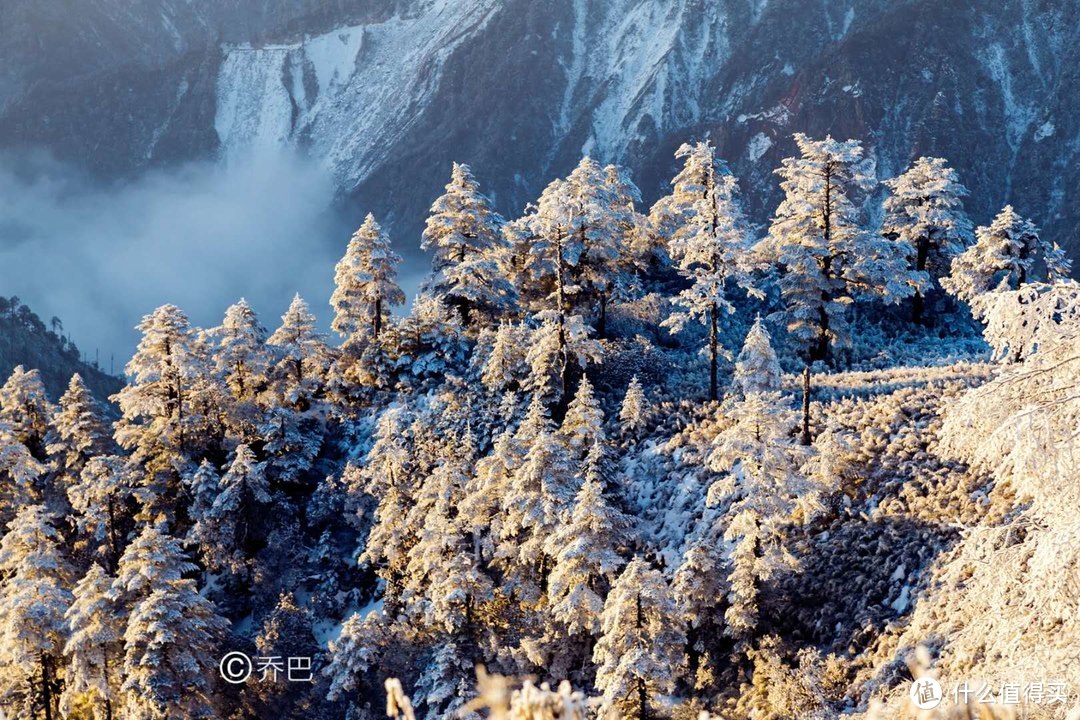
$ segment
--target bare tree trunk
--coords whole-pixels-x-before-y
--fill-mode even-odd
[[[801,445],[810,446],[812,442],[810,431],[810,393],[811,389],[810,366],[808,363],[804,368],[803,375],[802,419]]]
[[[710,333],[709,338],[710,360],[710,400],[715,401],[718,399],[718,335],[717,306],[714,302],[710,308]]]
[[[42,680],[42,695],[44,706],[44,714],[45,720],[52,720],[53,716],[53,711],[52,684],[49,669],[49,660],[47,655],[43,653],[40,657],[41,672]]]

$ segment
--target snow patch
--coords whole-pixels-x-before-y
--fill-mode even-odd
[[[772,147],[773,143],[770,137],[763,132],[759,132],[750,141],[747,148],[748,157],[753,162],[759,161],[764,154]]]
[[[1053,122],[1047,121],[1042,124],[1039,128],[1037,128],[1034,134],[1034,142],[1040,142],[1054,135],[1056,129]]]

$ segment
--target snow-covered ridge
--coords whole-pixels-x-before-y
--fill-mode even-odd
[[[395,16],[384,23],[344,27],[291,44],[226,46],[216,85],[217,107],[215,126],[225,158],[232,158],[269,147],[291,146],[303,142],[313,155],[327,163],[344,186],[352,186],[367,176],[380,155],[380,148],[390,147],[409,127],[416,107],[423,107],[439,83],[443,62],[469,34],[479,32],[499,3],[495,0],[439,0],[413,16]]]
[[[215,127],[226,159],[264,148],[299,145],[332,168],[343,188],[350,188],[367,178],[430,102],[441,81],[445,62],[462,44],[483,34],[489,21],[504,8],[498,0],[440,0],[406,15],[397,15],[383,23],[343,27],[293,43],[259,45],[227,45],[217,79]],[[702,120],[701,90],[710,73],[723,64],[729,49],[723,9],[684,0],[673,4],[654,0],[613,0],[602,5],[575,0],[553,34],[561,48],[565,87],[559,108],[553,108],[556,141],[578,126],[588,129],[581,151],[609,157],[622,156],[644,125],[660,131]]]

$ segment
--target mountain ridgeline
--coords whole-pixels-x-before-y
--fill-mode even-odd
[[[16,366],[38,369],[50,397],[58,398],[67,387],[72,375],[78,372],[88,387],[99,399],[104,400],[123,385],[120,379],[105,372],[95,363],[86,362],[82,357],[80,350],[63,335],[63,325],[59,318],[52,318],[49,327],[29,308],[16,297],[0,299],[0,376],[8,377]]]
[[[94,0],[75,17],[33,0],[11,0],[0,9],[0,55],[11,59],[0,78],[0,146],[8,150],[40,146],[101,176],[123,176],[193,158],[232,158],[270,147],[295,148],[332,168],[341,195],[376,213],[397,237],[418,237],[422,213],[437,194],[451,160],[474,166],[502,213],[515,215],[553,176],[564,175],[583,154],[630,167],[647,200],[662,196],[673,171],[672,153],[684,140],[709,138],[747,186],[750,218],[763,223],[781,195],[771,170],[794,151],[793,133],[863,139],[881,177],[893,177],[918,156],[946,157],[973,192],[969,211],[982,223],[1009,201],[1075,256],[1080,116],[1076,111],[1080,10],[1075,3],[1023,0],[994,3],[944,3],[921,0],[724,0],[706,3],[699,0],[550,0],[428,0],[307,2],[176,0]],[[55,50],[40,55],[32,38],[40,38]]]

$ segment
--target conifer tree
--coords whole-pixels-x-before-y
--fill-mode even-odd
[[[614,712],[620,717],[642,720],[655,716],[652,710],[658,694],[666,694],[673,689],[677,674],[684,661],[683,652],[685,637],[674,619],[678,611],[663,575],[636,557],[626,566],[606,599],[602,616],[602,635],[593,652],[593,659],[597,666],[596,687],[603,692],[599,715]]]
[[[374,566],[376,572],[386,583],[384,601],[392,607],[401,597],[409,551],[415,542],[418,529],[407,524],[408,513],[415,503],[415,481],[413,477],[413,461],[410,451],[411,438],[408,432],[408,416],[401,407],[390,407],[380,415],[372,447],[365,458],[361,475],[365,483],[363,491],[377,499],[373,524],[360,558],[361,562]]]
[[[59,674],[64,644],[69,631],[63,616],[72,603],[69,570],[61,549],[62,540],[51,516],[43,505],[27,505],[20,510],[0,543],[0,573],[4,580],[0,592],[0,664],[4,669],[2,684],[11,692],[23,688],[30,707],[43,707],[45,720],[59,718],[58,703],[61,684]]]
[[[108,571],[115,571],[120,558],[130,519],[130,507],[134,489],[133,473],[129,463],[123,456],[104,455],[92,458],[81,473],[78,482],[68,488],[68,499],[75,513],[78,536],[76,549],[86,548],[92,557],[103,564]]]
[[[213,363],[215,372],[229,395],[230,400],[227,404],[227,422],[230,434],[240,442],[250,442],[256,439],[262,422],[262,410],[260,397],[267,387],[270,356],[266,346],[267,334],[259,322],[256,314],[246,300],[242,299],[227,309],[221,326],[209,332],[213,339]]]
[[[951,275],[942,279],[942,286],[953,295],[969,304],[984,294],[1001,289],[1015,290],[1032,278],[1038,256],[1058,258],[1053,246],[1041,238],[1035,225],[1018,214],[1011,205],[1006,205],[989,226],[982,226],[976,229],[976,242],[952,260]],[[1059,263],[1051,262],[1051,272],[1057,273]]]
[[[932,288],[940,278],[948,273],[952,259],[970,244],[972,226],[963,209],[962,199],[969,193],[959,181],[957,173],[941,158],[920,157],[901,176],[883,182],[891,190],[884,203],[885,216],[882,230],[885,236],[903,245],[909,269],[919,273],[927,272],[929,276],[928,288]],[[922,322],[925,304],[922,288],[917,288],[913,297],[912,322]]]
[[[672,578],[672,593],[685,628],[687,661],[685,676],[689,687],[696,690],[709,687],[716,679],[719,650],[715,645],[725,629],[724,604],[721,599],[728,595],[727,565],[725,561],[722,539],[709,531],[696,539],[687,549]]]
[[[376,667],[388,633],[384,616],[375,611],[362,618],[359,613],[353,613],[345,622],[338,638],[329,643],[328,663],[321,673],[329,679],[328,698],[333,701],[358,690],[361,678],[372,668]]]
[[[389,316],[390,308],[405,303],[405,297],[396,279],[401,258],[392,250],[389,238],[376,221],[372,214],[368,214],[363,224],[351,238],[345,255],[335,268],[335,290],[331,298],[331,305],[336,313],[331,327],[344,337],[347,342],[355,342],[365,337],[378,338]]]
[[[65,716],[83,698],[88,698],[97,718],[112,720],[117,714],[117,694],[122,658],[124,622],[110,595],[112,579],[98,563],[92,563],[88,572],[75,586],[72,603],[65,616],[70,634],[64,652],[69,661],[60,707]]]
[[[746,639],[756,626],[758,611],[757,601],[761,582],[769,578],[777,566],[775,553],[769,552],[775,546],[779,524],[799,508],[806,516],[815,509],[816,499],[813,485],[799,470],[806,458],[806,450],[795,443],[796,414],[785,405],[779,394],[775,393],[751,393],[728,409],[734,423],[715,438],[709,461],[711,469],[724,474],[709,488],[707,501],[712,507],[729,500],[731,518],[723,536],[735,545],[731,552],[729,576],[729,607],[726,613],[726,634],[738,640]]]
[[[40,500],[39,480],[46,472],[46,466],[34,458],[29,450],[17,437],[10,424],[0,421],[0,522],[6,523],[11,521],[22,507]]]
[[[712,147],[705,143],[687,151],[689,168],[683,171],[701,175],[700,198],[686,211],[682,212],[685,225],[676,230],[669,246],[680,274],[691,285],[676,296],[675,303],[683,309],[661,323],[677,333],[691,320],[702,321],[708,328],[708,352],[710,371],[709,399],[718,399],[718,359],[723,350],[719,343],[719,313],[730,314],[735,310],[729,297],[731,284],[736,283],[753,294],[760,295],[751,285],[749,274],[752,266],[748,225],[743,216],[738,199],[737,181],[712,155]]]
[[[57,465],[57,471],[66,477],[68,483],[72,482],[92,458],[107,453],[112,447],[110,433],[100,405],[93,397],[80,375],[74,373],[65,392],[60,398],[58,407],[52,418],[53,440],[48,446],[48,452]]]
[[[125,644],[122,690],[127,716],[152,720],[170,720],[174,718],[214,718],[218,716],[212,696],[213,680],[217,673],[217,648],[228,627],[228,622],[217,614],[213,605],[198,593],[193,580],[173,579],[159,584],[132,608],[124,636]]]
[[[330,352],[323,335],[316,330],[316,319],[300,296],[296,295],[282,318],[282,324],[267,340],[268,346],[274,350],[277,359],[268,371],[269,395],[273,400],[265,411],[261,434],[269,470],[274,477],[287,482],[295,481],[301,473],[308,470],[321,449],[324,437],[326,376],[330,361]]]
[[[604,434],[604,415],[587,376],[583,375],[574,398],[569,405],[560,427],[560,432],[575,459],[580,461],[594,444],[603,440]]]
[[[280,402],[301,413],[312,411],[316,404],[316,400],[323,390],[330,352],[324,336],[317,329],[315,316],[311,312],[306,302],[297,293],[281,320],[281,324],[265,342],[276,351],[276,363],[270,371],[271,389]]]
[[[16,439],[28,448],[35,459],[43,462],[48,459],[47,447],[53,408],[49,400],[37,369],[26,370],[20,365],[14,368],[11,375],[0,389],[0,423],[6,423],[14,434]]]
[[[758,316],[746,337],[743,347],[736,360],[733,381],[733,390],[740,396],[744,397],[754,393],[769,393],[779,391],[781,386],[782,372],[775,352],[772,347],[771,337]]]
[[[113,397],[123,413],[115,425],[115,437],[120,446],[131,453],[130,458],[143,469],[140,497],[148,518],[160,512],[174,514],[184,469],[191,460],[205,450],[208,439],[199,434],[199,428],[205,426],[197,400],[199,380],[205,376],[205,364],[193,330],[185,314],[174,305],[165,305],[144,317],[138,328],[144,333],[135,354],[126,367],[126,374],[133,379]]]
[[[627,233],[632,232],[635,223],[632,201],[639,193],[626,176],[614,168],[607,170],[586,155],[559,188],[565,194],[557,206],[565,213],[572,239],[568,245],[572,279],[586,301],[594,306],[598,337],[605,338],[607,310],[620,273],[627,269],[632,259],[628,254]],[[541,209],[546,208],[542,198]]]
[[[198,569],[187,558],[178,540],[157,523],[146,523],[137,537],[123,550],[113,582],[111,593],[121,611],[130,613],[132,609],[153,592],[181,579],[184,575]]]
[[[213,331],[217,341],[215,356],[216,369],[220,373],[234,400],[240,402],[253,400],[262,390],[265,384],[269,361],[266,350],[267,334],[259,322],[256,314],[247,301],[242,298],[228,308],[221,326]]]
[[[660,245],[677,260],[680,246],[670,247],[672,240],[683,244],[688,236],[692,235],[698,230],[692,221],[698,214],[699,203],[708,195],[710,184],[717,175],[715,149],[707,140],[699,143],[685,143],[678,148],[675,154],[675,158],[685,158],[683,166],[671,182],[672,193],[658,200],[650,210],[649,219],[653,234]]]
[[[505,322],[500,323],[489,352],[482,367],[481,381],[490,392],[500,392],[517,388],[525,378],[528,370],[526,363],[526,340],[527,332],[524,327]]]
[[[450,181],[445,188],[445,193],[432,204],[420,248],[433,251],[432,273],[425,283],[424,290],[438,298],[459,314],[463,325],[470,328],[482,318],[473,315],[490,318],[501,314],[513,301],[513,288],[502,274],[498,259],[504,248],[501,227],[504,221],[492,208],[489,199],[481,193],[468,165],[454,163]]]
[[[500,539],[496,559],[505,572],[504,583],[522,601],[534,601],[540,596],[551,568],[552,559],[545,549],[545,542],[558,525],[561,513],[573,496],[573,463],[568,449],[557,434],[542,428],[535,436],[521,464],[514,473],[502,501],[502,521],[500,527]]]
[[[648,409],[648,401],[645,395],[644,389],[637,375],[634,375],[628,385],[618,416],[623,434],[636,439],[644,427]]]
[[[581,485],[565,518],[548,539],[547,551],[554,559],[548,590],[552,616],[571,637],[585,638],[585,658],[590,655],[592,641],[600,635],[603,599],[624,562],[618,551],[626,544],[630,519],[610,503],[603,493],[607,484],[604,446],[598,440],[590,448],[584,462]]]
[[[192,538],[198,545],[209,566],[216,570],[226,570],[236,577],[245,578],[250,575],[252,558],[264,539],[259,535],[266,523],[265,513],[271,497],[265,474],[265,464],[256,461],[254,454],[247,445],[239,445],[227,472],[222,475],[218,484],[219,489],[206,515],[192,530]]]
[[[765,241],[760,245],[764,255],[781,266],[780,288],[786,308],[786,324],[794,339],[806,348],[809,361],[826,360],[831,346],[849,345],[851,333],[847,308],[859,297],[873,297],[894,303],[926,287],[928,275],[907,269],[901,246],[873,233],[861,223],[857,194],[870,189],[875,182],[873,163],[865,158],[859,141],[813,140],[800,133],[794,136],[802,157],[786,159],[777,171],[786,197],[777,209]]]

